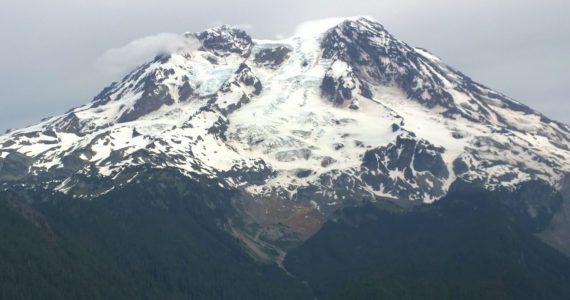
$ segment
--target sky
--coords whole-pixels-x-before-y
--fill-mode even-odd
[[[179,47],[179,41],[172,37],[185,32],[195,32],[223,24],[229,24],[245,29],[253,38],[270,39],[291,36],[302,22],[323,18],[364,15],[373,17],[397,38],[413,46],[425,48],[442,59],[449,65],[485,85],[528,105],[549,117],[570,124],[570,105],[568,91],[570,82],[570,0],[504,0],[498,1],[476,0],[389,0],[315,1],[303,0],[275,1],[243,0],[239,1],[121,0],[3,0],[0,19],[0,131],[35,124],[45,117],[61,114],[72,108],[89,102],[102,89],[113,81],[118,80],[137,64],[152,58],[157,52]]]

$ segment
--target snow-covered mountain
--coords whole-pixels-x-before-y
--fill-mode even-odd
[[[532,179],[542,179],[556,186],[570,170],[570,128],[548,118],[520,103],[473,81],[425,50],[412,47],[395,38],[376,22],[367,18],[351,18],[338,21],[332,26],[327,22],[316,22],[285,40],[256,40],[240,29],[223,26],[182,37],[195,41],[198,47],[180,49],[172,54],[159,56],[103,90],[92,102],[27,128],[12,131],[0,137],[0,181],[5,185],[41,185],[83,197],[92,197],[136,178],[140,167],[173,168],[190,177],[219,179],[220,185],[241,190],[240,207],[260,224],[283,224],[302,235],[312,234],[335,209],[354,199],[388,199],[404,204],[433,201],[444,195],[456,178],[480,182],[488,187],[511,186]],[[89,177],[109,181],[108,189],[88,189]]]

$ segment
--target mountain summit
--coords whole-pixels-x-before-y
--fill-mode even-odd
[[[302,237],[312,235],[333,212],[353,199],[388,200],[404,205],[434,201],[442,197],[456,180],[475,182],[487,188],[511,187],[536,178],[558,187],[566,173],[570,172],[570,129],[518,102],[473,81],[425,50],[413,47],[393,37],[383,26],[368,18],[343,19],[332,26],[313,26],[290,38],[274,41],[253,39],[245,31],[229,26],[223,26],[196,33],[186,33],[182,38],[195,40],[199,46],[159,56],[104,89],[91,102],[59,116],[49,118],[34,126],[10,132],[0,137],[0,180],[6,186],[17,185],[50,188],[82,198],[97,197],[138,178],[142,168],[175,169],[189,178],[215,179],[220,186],[240,191],[235,201],[245,215],[265,226],[283,226]],[[105,189],[91,184],[95,179],[106,184]]]

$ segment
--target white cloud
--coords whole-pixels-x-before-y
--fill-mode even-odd
[[[255,27],[251,24],[247,23],[239,23],[241,24],[237,24],[233,25],[234,27],[247,31],[251,30]]]
[[[186,36],[181,34],[169,33],[159,33],[159,34],[147,36],[130,42],[122,47],[109,49],[95,61],[95,67],[100,71],[114,75],[122,75],[130,71],[140,65],[153,59],[156,55],[169,54],[181,49],[187,49],[191,51],[195,49],[200,45],[198,40],[192,36]]]
[[[325,18],[308,21],[303,22],[297,26],[294,32],[294,36],[316,36],[341,23],[347,20],[356,20],[360,18],[366,18],[375,21],[374,17],[363,15],[359,16],[345,17],[339,17]]]
[[[314,36],[319,34],[339,24],[348,19],[357,19],[360,17],[338,17],[334,18],[326,18],[308,21],[304,22],[300,24],[296,27],[294,35],[303,36]]]

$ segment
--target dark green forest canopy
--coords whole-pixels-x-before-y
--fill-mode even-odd
[[[392,213],[381,210],[372,205],[339,211],[334,221],[329,222],[314,236],[301,246],[289,253],[285,262],[286,267],[301,279],[309,281],[318,299],[553,299],[568,299],[570,295],[570,260],[535,237],[533,232],[538,230],[549,216],[545,213],[534,218],[522,213],[520,207],[526,207],[529,201],[541,203],[545,205],[559,206],[562,200],[559,194],[541,182],[528,182],[512,192],[506,191],[487,192],[468,185],[456,185],[448,195],[431,206],[424,206],[406,213]]]
[[[570,260],[537,239],[534,234],[543,229],[562,200],[559,194],[542,182],[530,182],[513,191],[486,192],[470,185],[456,184],[448,196],[431,205],[399,210],[376,204],[342,209],[317,234],[289,253],[284,263],[293,278],[272,263],[262,263],[252,258],[241,243],[227,232],[227,219],[238,217],[230,201],[236,192],[221,188],[214,182],[192,180],[170,171],[148,171],[142,178],[93,200],[75,199],[68,195],[35,190],[0,192],[0,299],[315,299],[525,299],[567,299],[570,294]],[[521,208],[534,205],[538,213],[532,217]]]
[[[246,252],[238,241],[222,229],[230,195],[228,191],[191,181],[169,173],[159,172],[153,174],[155,181],[135,183],[91,201],[70,198],[63,195],[55,195],[51,201],[40,203],[27,203],[25,198],[35,197],[27,193],[1,193],[0,198],[0,232],[2,239],[0,246],[0,299],[280,299],[309,298],[309,292],[305,286],[289,277],[275,265],[257,262]]]

